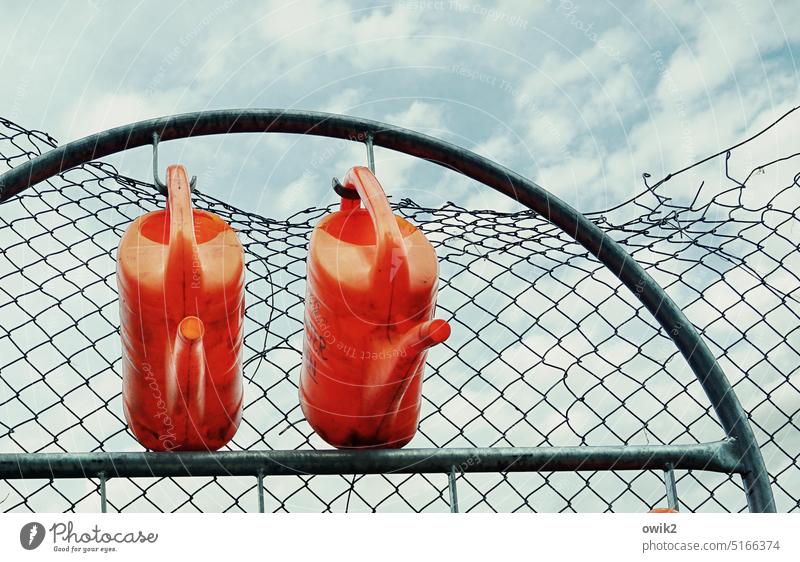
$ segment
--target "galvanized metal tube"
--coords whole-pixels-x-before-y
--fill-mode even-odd
[[[107,512],[107,506],[106,483],[106,476],[105,472],[100,472],[98,476],[99,476],[100,482],[101,510],[102,514]]]
[[[455,470],[455,466],[451,466],[448,475],[448,484],[450,505],[450,509],[451,513],[458,513],[459,509],[458,507],[457,488],[457,484]]]
[[[664,473],[666,492],[668,507],[675,510],[679,510],[679,505],[676,482],[674,473],[674,469],[671,463],[669,463]]]
[[[124,150],[152,143],[152,133],[157,132],[161,141],[205,135],[252,132],[273,132],[303,134],[341,138],[361,142],[370,137],[375,145],[419,157],[453,170],[495,189],[537,212],[582,245],[616,275],[641,301],[675,343],[704,389],[727,435],[734,439],[750,510],[775,512],[775,505],[765,464],[744,410],[713,354],[680,309],[651,277],[622,247],[582,214],[535,183],[504,167],[472,152],[429,136],[374,121],[318,112],[245,109],[201,112],[154,119],[112,129],[66,144],[16,167],[0,176],[0,202],[37,183],[75,166]]]
[[[369,133],[366,138],[367,158],[368,164],[368,168],[375,174],[375,166],[373,137]]]
[[[404,449],[392,450],[288,450],[157,453],[152,452],[32,453],[0,454],[0,478],[78,478],[95,477],[101,473],[114,477],[190,476],[223,476],[268,475],[326,474],[448,473],[454,465],[462,467],[464,472],[584,471],[609,470],[661,470],[668,462],[679,468],[729,473],[740,471],[736,447],[730,440],[692,445],[577,447]]]
[[[258,498],[259,512],[264,514],[265,510],[265,503],[263,482],[264,478],[264,474],[263,470],[259,470],[257,477]]]

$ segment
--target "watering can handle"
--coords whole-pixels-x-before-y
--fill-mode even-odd
[[[170,165],[167,171],[169,238],[167,269],[165,276],[165,306],[172,307],[173,316],[180,319],[175,337],[173,341],[167,407],[168,412],[175,417],[179,399],[178,387],[181,381],[186,381],[188,395],[180,396],[185,406],[191,406],[197,420],[203,420],[205,401],[205,361],[203,337],[204,326],[198,315],[198,295],[201,291],[202,271],[194,227],[194,219],[190,193],[190,184],[185,167],[178,165]]]
[[[341,185],[346,189],[355,189],[369,214],[372,220],[376,239],[376,257],[371,276],[373,285],[386,283],[393,284],[400,274],[407,279],[408,273],[408,260],[405,242],[384,191],[374,174],[367,167],[356,166],[347,171]],[[360,201],[342,198],[341,210],[347,210],[358,207]]]
[[[193,214],[188,175],[184,167],[179,165],[170,165],[167,172],[169,239],[167,283],[166,292],[181,290],[182,296],[175,304],[183,308],[186,314],[195,314],[197,310],[189,310],[197,304],[191,289],[199,287],[200,273],[197,244],[195,235]],[[190,282],[186,283],[186,277],[190,277]]]

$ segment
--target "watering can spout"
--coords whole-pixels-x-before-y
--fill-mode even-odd
[[[431,347],[443,342],[450,336],[451,328],[447,321],[440,319],[434,319],[421,322],[412,328],[401,341],[399,359],[396,364],[388,363],[382,367],[386,370],[382,381],[377,381],[383,385],[400,383],[400,390],[395,392],[395,398],[387,411],[394,412],[402,399],[412,379],[405,364],[414,364],[422,353]]]
[[[435,319],[421,322],[407,332],[400,345],[400,353],[396,363],[377,364],[377,368],[372,382],[374,386],[367,395],[369,404],[376,410],[385,412],[384,420],[394,419],[413,380],[414,369],[409,367],[419,364],[419,359],[426,350],[444,341],[450,336],[451,328],[447,321],[440,319]],[[390,396],[390,402],[386,403],[386,398]],[[386,356],[392,356],[391,352]]]
[[[203,338],[205,330],[202,320],[195,316],[187,316],[178,325],[174,346],[172,360],[173,382],[169,403],[172,411],[178,408],[184,408],[191,412],[196,422],[202,422],[204,416],[205,400],[205,358]],[[187,387],[186,395],[178,396],[177,388]],[[189,384],[183,386],[184,381]]]
[[[435,319],[427,321],[421,322],[416,329],[412,329],[408,335],[404,351],[408,354],[417,354],[435,345],[443,342],[449,337],[451,330],[449,323],[441,319]]]

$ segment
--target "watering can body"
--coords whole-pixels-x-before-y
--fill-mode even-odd
[[[423,234],[409,222],[393,214],[380,184],[366,167],[354,167],[345,176],[344,187],[358,193],[358,199],[342,199],[341,209],[323,218],[313,231],[308,254],[304,349],[299,391],[302,410],[313,429],[328,443],[339,448],[401,448],[414,437],[419,419],[423,370],[428,348],[446,339],[451,331],[446,321],[433,319],[438,285],[438,262],[433,247]]]
[[[167,176],[168,197],[167,209],[146,214],[136,219],[123,235],[118,250],[117,269],[122,345],[123,407],[130,429],[141,444],[152,450],[216,450],[232,438],[241,420],[243,393],[241,377],[241,355],[244,307],[244,269],[243,250],[234,230],[216,214],[192,209],[187,175],[183,166],[170,166]]]

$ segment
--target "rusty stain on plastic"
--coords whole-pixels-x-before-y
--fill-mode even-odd
[[[176,450],[217,450],[232,438],[241,421],[243,396],[241,370],[244,306],[244,267],[243,250],[235,232],[224,220],[212,213],[192,208],[188,176],[184,167],[173,165],[167,171],[167,209],[148,213],[136,219],[125,232],[118,248],[117,281],[120,298],[120,317],[122,342],[123,408],[131,431],[142,445],[155,451]]]
[[[369,168],[359,166],[349,170],[342,183],[343,188],[357,191],[359,198],[341,197],[340,210],[325,216],[314,229],[309,247],[305,312],[305,334],[299,394],[302,408],[308,422],[325,441],[338,448],[396,448],[404,446],[413,438],[419,421],[422,375],[428,348],[447,339],[451,328],[445,320],[433,319],[438,285],[438,262],[434,249],[423,233],[403,218],[394,215],[382,188]]]

